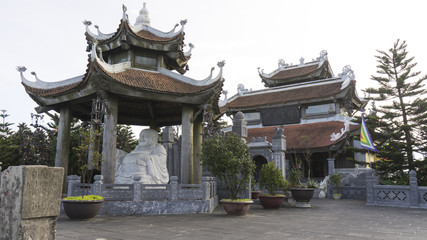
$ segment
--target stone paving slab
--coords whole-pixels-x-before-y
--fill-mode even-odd
[[[288,207],[277,210],[265,210],[259,205],[253,205],[247,215],[242,217],[227,216],[221,206],[217,207],[212,214],[172,215],[142,216],[131,216],[113,217],[99,216],[91,220],[81,221],[70,220],[62,214],[58,219],[57,226],[57,240],[127,240],[146,239],[150,240],[165,239],[201,239],[205,240],[230,239],[267,239],[271,240],[278,239],[341,239],[382,239],[386,240],[393,239],[427,239],[427,210],[370,206],[366,206],[364,201],[348,200],[313,199],[311,209],[304,209]]]

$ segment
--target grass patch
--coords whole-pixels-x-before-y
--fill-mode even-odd
[[[99,200],[103,200],[103,197],[96,195],[86,195],[84,196],[73,196],[64,198],[64,200],[68,200],[83,201],[88,201]]]

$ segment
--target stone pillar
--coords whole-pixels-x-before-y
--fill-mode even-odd
[[[190,107],[184,106],[182,110],[182,129],[181,152],[181,183],[186,184],[193,183],[193,175],[192,177],[193,169],[193,124],[191,120],[193,116],[193,109]]]
[[[60,167],[64,168],[63,184],[63,188],[64,192],[66,188],[66,178],[68,170],[68,166],[70,149],[70,129],[72,117],[71,116],[71,109],[67,106],[61,106],[60,111],[60,116],[59,121],[57,141],[55,161],[55,167]]]
[[[93,194],[96,195],[102,196],[102,192],[103,176],[101,175],[95,175],[94,178],[95,182],[94,180],[93,189]]]
[[[372,169],[368,169],[366,172],[366,204],[369,205],[374,205],[375,199],[373,188],[374,184],[374,180],[375,176],[373,176],[373,171]]]
[[[14,240],[29,239],[55,240],[56,226],[57,217],[60,213],[61,198],[64,169],[59,167],[49,167],[39,165],[35,166],[11,166],[2,173],[2,181],[0,189],[1,194],[0,223],[0,239]]]
[[[275,128],[275,133],[272,138],[272,143],[273,157],[275,165],[281,170],[282,176],[286,179],[287,176],[285,162],[286,141],[286,138],[283,133],[284,133],[284,129],[285,128],[281,127],[279,128]]]
[[[193,124],[193,179],[192,183],[200,184],[201,182],[202,173],[201,158],[201,151],[203,139],[202,133],[203,129],[202,123],[200,119],[196,119]]]
[[[246,138],[248,133],[247,128],[247,123],[246,121],[243,113],[239,111],[234,116],[232,130],[233,133],[234,131],[237,135],[241,136],[244,141],[245,142],[246,142]]]
[[[102,156],[102,164],[101,173],[104,177],[104,184],[115,184],[115,167],[116,149],[117,127],[118,107],[118,103],[116,98],[109,96],[106,100],[106,108],[107,112],[104,117],[103,143]]]
[[[327,158],[328,164],[328,175],[334,174],[335,172],[335,158]]]
[[[138,202],[142,201],[142,195],[141,184],[143,184],[139,181],[141,181],[141,176],[135,176],[133,177],[134,183],[133,182],[134,189],[133,200],[134,202]]]
[[[170,179],[170,187],[171,185],[170,192],[170,196],[169,200],[172,201],[177,201],[178,199],[178,177],[176,176],[171,176]]]
[[[162,144],[166,150],[167,154],[167,167],[169,175],[170,176],[174,176],[175,174],[175,168],[174,163],[175,159],[174,158],[173,145],[175,142],[175,133],[173,127],[169,126],[168,126],[164,128],[161,141]]]
[[[210,178],[209,176],[205,176],[203,177],[202,178],[202,191],[203,193],[202,200],[206,200],[210,199],[211,196],[209,195],[211,194],[210,187]]]
[[[409,177],[410,195],[410,199],[411,207],[415,207],[414,208],[419,206],[419,195],[417,179],[416,175],[417,175],[415,171],[413,170],[412,169],[409,173],[410,179]]]
[[[71,176],[67,176],[67,197],[73,196],[77,195],[75,193],[76,184],[80,183],[81,180],[79,176],[75,175],[69,175]]]

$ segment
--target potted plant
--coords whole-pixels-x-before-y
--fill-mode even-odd
[[[334,173],[336,174],[331,174],[329,177],[329,181],[335,188],[335,193],[333,194],[333,198],[337,200],[342,198],[342,194],[338,193],[338,187],[343,185],[342,180],[343,178],[341,174],[339,173]]]
[[[254,174],[255,165],[249,156],[249,150],[247,146],[236,133],[231,132],[225,136],[219,135],[215,135],[205,140],[202,146],[202,164],[208,167],[206,169],[219,179],[223,184],[231,199],[222,199],[221,203],[227,213],[234,215],[245,215],[253,202],[251,199],[238,199],[239,193],[248,190],[249,186],[248,185],[250,177]]]
[[[296,207],[311,207],[310,202],[311,198],[313,197],[314,193],[315,190],[318,186],[317,182],[313,180],[308,181],[306,186],[303,186],[300,181],[302,176],[302,175],[301,171],[296,169],[292,169],[290,173],[290,177],[289,178],[291,186],[290,190],[292,195],[292,196],[296,202]]]
[[[265,190],[268,194],[261,194],[259,197],[261,205],[266,209],[277,209],[281,207],[286,196],[283,194],[277,194],[278,190],[282,190],[287,186],[287,182],[284,178],[280,170],[275,166],[274,162],[269,162],[268,164],[264,164],[261,169],[259,178],[260,188]]]
[[[72,148],[78,158],[78,162],[80,165],[79,169],[81,174],[83,184],[86,183],[85,178],[92,179],[92,175],[93,169],[98,169],[101,161],[101,156],[100,152],[96,150],[95,141],[99,131],[86,131],[83,129],[79,132],[80,136],[80,145]],[[95,217],[99,211],[101,207],[103,200],[102,196],[94,195],[89,195],[89,189],[85,184],[82,189],[82,193],[81,196],[72,196],[64,198],[62,202],[64,209],[65,214],[71,219],[87,219]],[[92,146],[91,157],[90,161],[92,169],[89,169],[88,162],[89,154],[89,150]]]

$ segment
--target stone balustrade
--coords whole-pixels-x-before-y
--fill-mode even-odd
[[[409,174],[410,176],[410,182],[409,186],[385,185],[378,185],[378,176],[376,176],[375,172],[371,170],[368,170],[366,178],[366,204],[368,205],[385,206],[400,207],[419,208],[423,208],[427,209],[427,187],[418,187],[417,181],[416,172],[412,170]]]
[[[80,177],[75,175],[67,176],[68,188],[67,196],[74,196],[81,195],[84,190],[88,194],[93,194],[102,196],[105,201],[101,209],[100,214],[105,215],[133,215],[156,214],[194,213],[211,212],[218,204],[218,199],[216,189],[216,178],[208,176],[202,177],[202,184],[178,184],[178,177],[174,176],[170,177],[170,184],[142,184],[139,177],[134,177],[134,184],[104,184],[102,175],[98,175],[94,177],[95,182],[92,184],[84,184],[80,183]]]

